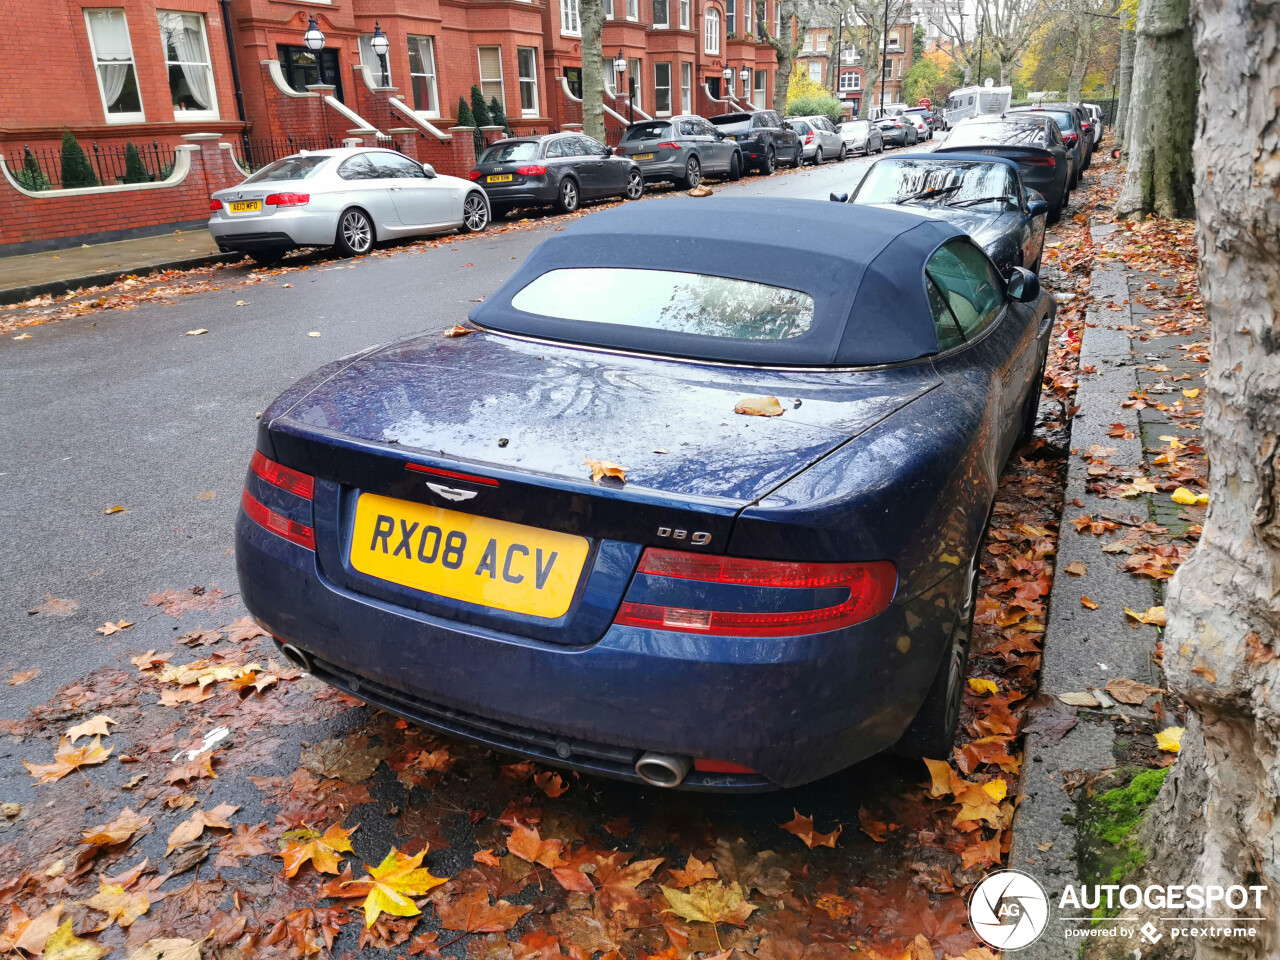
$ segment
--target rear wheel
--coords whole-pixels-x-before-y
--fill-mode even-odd
[[[571,213],[577,210],[580,202],[579,188],[575,181],[567,177],[561,184],[558,192],[556,206],[561,213]]]
[[[820,145],[816,150],[814,160],[814,167],[821,166],[823,162],[823,151]]]
[[[702,177],[700,163],[697,157],[690,157],[686,165],[685,173],[680,183],[681,187],[686,190],[695,188],[700,184]]]
[[[488,206],[483,196],[473,192],[467,196],[464,202],[463,213],[463,230],[468,233],[475,233],[484,231],[488,225],[490,216]]]
[[[742,174],[741,169],[741,155],[735,152],[732,157],[728,175],[728,179],[735,182],[740,180]]]
[[[1065,196],[1062,201],[1055,205],[1050,207],[1046,219],[1048,224],[1055,224],[1059,222],[1061,218],[1063,207],[1066,201]]]
[[[643,195],[644,189],[644,184],[643,177],[639,170],[632,170],[628,175],[627,182],[624,191],[624,195],[627,200],[638,200]]]
[[[842,162],[847,158],[848,154],[848,149],[847,144],[842,144],[837,157],[837,160]]]
[[[771,144],[766,150],[764,158],[760,166],[760,170],[761,174],[768,176],[773,174],[776,168],[776,156],[774,148]]]
[[[366,212],[358,208],[353,208],[344,212],[340,219],[335,242],[335,246],[341,255],[346,257],[363,255],[369,253],[375,241],[375,233],[373,224]]]
[[[978,586],[978,566],[976,553],[970,561],[956,622],[943,657],[930,688],[917,714],[900,740],[892,749],[898,755],[911,758],[950,759],[966,682],[967,665]]]

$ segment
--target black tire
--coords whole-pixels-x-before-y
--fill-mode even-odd
[[[485,197],[477,192],[473,191],[464,198],[462,231],[466,233],[476,233],[483,232],[488,226],[490,219],[490,211]]]
[[[975,554],[968,569],[967,596],[962,597],[956,623],[932,683],[915,717],[892,751],[899,756],[918,760],[922,758],[950,760],[966,681],[966,677],[978,583],[977,555]]]
[[[623,196],[627,200],[638,200],[643,196],[644,190],[644,180],[642,175],[639,170],[632,169],[629,173]]]
[[[1046,217],[1046,222],[1051,225],[1059,222],[1061,218],[1063,208],[1066,202],[1065,195],[1063,201],[1055,206],[1051,206]]]
[[[376,241],[376,233],[372,220],[362,208],[354,207],[344,211],[340,217],[335,240],[335,247],[341,256],[350,257],[368,254]]]
[[[776,154],[772,144],[766,148],[765,156],[759,167],[759,172],[765,176],[770,176],[776,171]]]
[[[847,159],[848,153],[848,149],[847,144],[842,143],[840,150],[837,157],[837,162],[842,162]]]
[[[741,155],[735,152],[732,157],[727,179],[733,183],[741,179],[742,173]]]
[[[280,249],[273,249],[269,250],[264,250],[250,251],[248,255],[258,266],[263,267],[273,266],[281,261],[287,251]]]
[[[797,169],[802,165],[803,159],[803,151],[801,145],[797,142],[795,150],[794,158],[790,165],[791,169]]]
[[[557,195],[556,208],[560,213],[574,213],[580,205],[580,193],[578,183],[571,178],[567,177],[561,182]]]
[[[820,145],[816,148],[813,164],[816,167],[822,166],[823,161],[823,152]]]
[[[687,162],[685,170],[685,175],[680,182],[680,187],[687,190],[695,188],[700,184],[702,177],[700,162],[696,156],[691,156]]]
[[[1018,450],[1030,443],[1034,437],[1038,413],[1039,402],[1043,386],[1043,381],[1047,364],[1047,354],[1039,365],[1036,378],[1033,382],[1023,405],[1021,413],[1021,426],[1013,449]]]

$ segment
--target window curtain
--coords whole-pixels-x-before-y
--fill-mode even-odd
[[[183,14],[170,35],[180,61],[180,67],[192,97],[202,109],[210,109],[212,104],[210,73],[206,60],[201,24],[197,15]]]
[[[114,105],[121,95],[131,67],[132,56],[126,21],[122,10],[105,10],[94,12],[90,17],[93,41],[103,88],[104,97],[109,109]]]

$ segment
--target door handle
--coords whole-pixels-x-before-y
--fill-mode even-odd
[[[389,188],[392,192],[399,191],[403,188],[398,186],[394,186]]]

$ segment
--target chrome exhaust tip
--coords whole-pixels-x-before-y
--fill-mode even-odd
[[[281,653],[289,663],[306,674],[312,674],[312,662],[310,656],[305,652],[291,644],[279,644]]]
[[[644,782],[655,787],[672,788],[679,786],[692,769],[692,761],[690,757],[647,752],[637,762],[635,768],[636,773]]]

